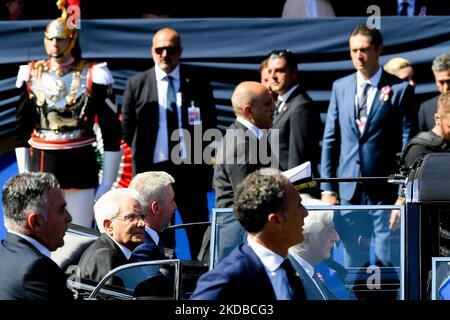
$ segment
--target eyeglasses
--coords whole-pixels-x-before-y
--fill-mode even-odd
[[[172,55],[176,54],[179,50],[179,47],[177,46],[171,46],[167,47],[160,47],[154,48],[155,52],[159,55],[161,55],[162,54],[165,49],[168,55]]]
[[[111,220],[115,219],[126,222],[132,223],[137,220],[145,220],[146,215],[144,214],[128,214],[122,218],[116,217],[112,218]]]

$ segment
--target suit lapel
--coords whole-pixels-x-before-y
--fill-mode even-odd
[[[105,233],[101,235],[102,240],[116,252],[116,254],[120,255],[126,263],[128,260],[122,251],[118,246],[112,239],[112,238]]]
[[[300,93],[301,95],[301,89],[300,84],[290,95],[286,101],[282,111],[275,117],[273,126],[278,123],[282,121],[282,119],[286,118],[290,114],[289,109],[290,111],[292,106],[292,102]]]
[[[159,120],[159,108],[158,97],[157,82],[156,78],[155,69],[151,68],[147,74],[147,78],[145,86],[147,89],[147,96],[146,101],[149,102],[148,106],[157,106],[154,108],[152,107],[149,111],[150,115],[150,119],[148,120],[152,122],[152,125],[149,127],[155,127],[156,129],[155,134],[157,131]]]
[[[185,76],[184,67],[183,69],[181,65],[180,68],[180,82],[181,104],[181,114],[182,128],[184,129],[188,129],[188,107],[190,107],[189,95],[187,94],[189,91],[190,79]]]
[[[264,299],[272,300],[276,300],[276,296],[274,291],[270,280],[266,272],[262,263],[258,257],[251,248],[246,244],[242,244],[242,250],[243,254],[247,257],[248,266],[248,270],[253,272],[250,276],[254,276],[255,282],[259,283],[257,296],[264,297]]]
[[[345,109],[348,114],[347,118],[349,121],[349,125],[355,133],[359,138],[360,134],[356,124],[356,108],[355,101],[357,81],[356,78],[356,73],[354,73],[349,80],[348,87],[344,86],[341,92],[343,98],[344,104],[346,107]],[[351,88],[350,90],[347,88]]]
[[[321,294],[311,279],[301,265],[289,254],[288,257],[295,270],[297,271],[300,278],[303,284],[307,298],[307,300],[324,300],[323,296]]]
[[[381,89],[386,85],[387,85],[386,81],[385,72],[383,71],[379,82],[377,88],[370,110],[362,137],[366,135],[369,130],[370,126],[371,123],[381,107],[387,103],[381,99],[380,100],[381,93]]]

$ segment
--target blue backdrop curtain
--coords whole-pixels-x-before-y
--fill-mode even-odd
[[[227,18],[205,19],[133,19],[81,20],[80,45],[83,59],[107,61],[116,81],[114,87],[119,105],[122,101],[122,95],[127,78],[137,72],[147,69],[153,64],[150,52],[152,34],[160,28],[169,27],[176,29],[181,35],[184,48],[182,62],[212,81],[220,129],[225,129],[234,118],[229,100],[234,86],[244,80],[259,80],[258,65],[271,50],[288,48],[298,56],[302,82],[324,115],[328,104],[332,82],[338,78],[353,72],[348,50],[348,35],[355,25],[366,22],[367,17],[339,17],[341,18],[305,19],[258,18],[246,19]],[[384,37],[385,48],[381,63],[395,56],[401,56],[413,62],[418,83],[416,90],[419,100],[424,100],[437,94],[431,69],[431,62],[439,53],[450,52],[450,20],[448,16],[432,17],[381,17],[381,31]],[[15,79],[19,65],[31,60],[47,58],[43,46],[43,32],[48,20],[33,20],[35,21],[0,22],[0,140],[14,134],[15,108],[19,93],[15,88]]]

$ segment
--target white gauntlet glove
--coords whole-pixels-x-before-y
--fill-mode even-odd
[[[30,161],[29,148],[21,147],[15,149],[16,158],[18,167],[19,173],[29,172],[30,170]]]

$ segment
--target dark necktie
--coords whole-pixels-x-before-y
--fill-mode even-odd
[[[402,16],[407,16],[407,11],[409,4],[407,1],[405,1],[401,3],[401,9],[399,15]]]
[[[173,83],[173,76],[166,76],[165,80],[166,79],[168,83],[167,94],[167,104],[166,115],[167,119],[168,137],[168,144],[169,148],[168,152],[169,160],[171,157],[171,152],[173,148],[179,141],[171,141],[171,136],[173,131],[178,129],[178,118],[176,100],[176,95]]]
[[[360,134],[362,134],[364,130],[367,119],[367,95],[369,88],[370,90],[370,86],[366,81],[363,86],[363,88],[358,96],[357,101],[358,99],[357,106],[357,123]]]
[[[276,103],[275,114],[275,115],[279,114],[280,110],[279,109],[280,105],[284,102],[280,99],[277,99]]]
[[[285,259],[281,265],[279,266],[281,267],[285,270],[289,285],[291,289],[292,293],[292,300],[306,300],[306,294],[303,285],[299,276],[288,259]]]
[[[163,244],[161,239],[160,237],[157,245],[161,252],[162,253],[164,254],[165,253]]]

